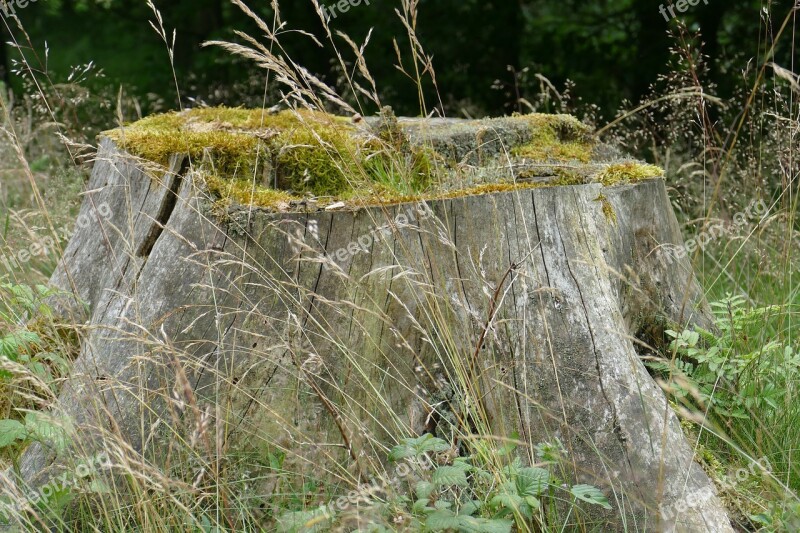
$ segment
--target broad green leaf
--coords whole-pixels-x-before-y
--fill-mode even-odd
[[[38,508],[43,511],[50,511],[59,514],[75,499],[75,494],[68,485],[67,487],[53,488],[53,489],[49,497],[40,499],[37,504]]]
[[[425,511],[431,501],[427,498],[423,498],[415,501],[412,507],[412,513],[419,514]]]
[[[435,470],[432,476],[433,483],[438,486],[452,486],[452,485],[464,487],[468,484],[466,474],[464,469],[456,466],[442,466]]]
[[[25,427],[30,438],[36,441],[52,446],[59,451],[65,449],[69,440],[68,436],[71,426],[67,420],[55,420],[41,413],[27,412],[25,418]]]
[[[592,486],[584,484],[572,486],[571,492],[575,497],[585,502],[603,507],[604,509],[611,510],[612,508],[607,499],[600,490]]]
[[[527,504],[533,509],[539,509],[541,505],[541,503],[539,499],[533,496],[525,496],[524,499]]]
[[[415,456],[415,450],[411,447],[404,444],[400,444],[392,448],[389,454],[389,459],[396,462],[403,459]]]
[[[461,520],[456,514],[449,510],[439,510],[427,516],[426,526],[433,531],[442,531],[450,529],[458,529],[461,524]]]
[[[434,437],[428,433],[417,438],[407,438],[402,440],[400,444],[392,448],[389,455],[390,460],[396,461],[411,457],[418,457],[428,452],[440,452],[451,448],[444,440]]]
[[[0,448],[6,447],[18,440],[25,440],[27,433],[25,426],[17,420],[0,420]]]
[[[519,470],[516,481],[517,489],[518,493],[523,496],[539,496],[546,488],[550,479],[550,475],[548,471],[542,468],[528,467]]]
[[[13,361],[18,361],[19,355],[42,345],[42,341],[38,334],[28,331],[19,331],[0,338],[0,356],[4,356]]]
[[[519,510],[525,503],[522,497],[513,490],[515,488],[507,486],[511,484],[506,484],[501,492],[495,495],[490,501],[491,506],[501,507],[513,510]]]
[[[43,352],[39,354],[38,353],[38,357],[47,361],[51,363],[56,369],[62,375],[66,374],[69,370],[71,365],[67,359],[56,353],[52,352]]]
[[[478,518],[462,515],[458,515],[459,520],[459,524],[458,528],[460,532],[477,533],[508,533],[513,523],[509,520],[497,519]]]
[[[462,506],[459,514],[463,515],[470,516],[474,514],[483,507],[483,502],[479,500],[471,500]]]
[[[425,481],[421,481],[416,484],[415,489],[415,493],[417,497],[421,499],[425,498],[429,498],[431,494],[435,488],[435,484]]]
[[[91,480],[89,484],[89,491],[93,493],[100,494],[111,494],[111,488],[106,482],[101,479],[96,478]]]
[[[429,434],[426,434],[416,439],[408,439],[408,444],[415,448],[419,454],[430,452],[440,452],[448,450],[450,447],[444,440],[433,436]]]

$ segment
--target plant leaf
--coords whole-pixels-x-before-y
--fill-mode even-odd
[[[517,491],[522,496],[539,496],[546,488],[550,479],[550,474],[546,469],[529,467],[520,469],[516,481]]]
[[[449,529],[458,529],[461,524],[461,520],[456,514],[449,510],[439,510],[429,515],[426,521],[426,526],[433,531],[443,531]]]
[[[438,486],[451,486],[453,485],[462,487],[467,486],[468,483],[465,471],[463,468],[452,466],[442,466],[435,470],[432,476],[433,483]]]
[[[416,484],[415,489],[415,493],[418,499],[428,499],[435,488],[435,484],[425,481],[421,481]]]
[[[23,440],[27,437],[27,432],[24,425],[18,421],[14,420],[0,420],[0,448],[6,447],[18,440]]]
[[[611,510],[612,508],[607,499],[600,490],[593,486],[583,484],[572,486],[571,492],[575,497],[585,502],[603,507],[604,509]]]

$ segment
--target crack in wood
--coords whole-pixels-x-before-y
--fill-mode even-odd
[[[188,158],[183,158],[179,171],[173,175],[159,211],[148,234],[143,240],[136,254],[139,257],[148,258],[169,220],[177,204],[179,190],[185,176],[188,171],[190,162]]]

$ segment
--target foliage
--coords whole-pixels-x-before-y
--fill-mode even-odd
[[[66,424],[42,413],[26,410],[40,405],[30,402],[33,397],[39,402],[49,402],[58,391],[59,380],[69,372],[71,353],[69,333],[59,332],[48,321],[53,315],[47,299],[58,294],[56,290],[43,286],[31,286],[1,283],[0,288],[0,388],[6,392],[0,405],[2,416],[9,416],[4,420],[0,417],[0,452],[13,458],[29,442],[44,442],[61,450],[66,444],[65,436]],[[5,326],[14,328],[5,334],[1,328]]]
[[[773,341],[754,347],[748,347],[747,337],[754,326],[763,323],[766,317],[780,310],[775,306],[751,309],[742,296],[732,296],[724,300],[711,304],[717,318],[718,334],[698,328],[677,332],[669,330],[665,333],[671,337],[670,352],[678,356],[674,362],[674,396],[679,399],[695,399],[721,421],[730,417],[748,419],[755,412],[779,409],[790,387],[800,379],[800,354],[792,346]],[[672,365],[659,361],[650,363],[651,367],[668,373]]]
[[[421,7],[417,25],[423,43],[436,52],[440,70],[437,74],[442,100],[450,115],[466,111],[498,115],[535,101],[543,83],[540,78],[524,74],[526,67],[545,74],[558,87],[573,79],[569,99],[598,104],[610,115],[625,99],[635,101],[644,96],[659,74],[667,73],[670,41],[666,33],[676,23],[665,20],[651,1],[639,0],[593,3],[574,1],[514,2],[441,0]],[[47,68],[66,74],[71,65],[82,64],[90,57],[106,75],[105,83],[116,88],[121,84],[138,97],[147,112],[176,107],[171,93],[172,77],[163,48],[146,23],[149,13],[145,3],[132,0],[109,0],[98,5],[87,0],[63,0],[36,4],[19,11],[42,58],[46,40],[50,50]],[[238,61],[217,50],[193,53],[205,39],[232,38],[234,28],[252,34],[253,24],[225,0],[185,0],[159,3],[167,28],[178,28],[175,63],[179,79],[187,81],[187,104],[236,102],[257,105],[263,99],[264,81]],[[419,112],[416,92],[407,77],[392,66],[397,60],[391,40],[404,32],[394,13],[395,3],[374,2],[351,10],[333,20],[334,28],[362,39],[370,28],[375,29],[365,55],[381,85],[382,98],[392,102],[398,112],[405,115]],[[688,26],[700,24],[716,65],[712,82],[727,88],[738,85],[738,69],[729,66],[749,51],[737,50],[735,44],[758,38],[751,22],[758,19],[762,3],[750,0],[695,6],[682,15]],[[316,43],[298,36],[286,42],[287,54],[307,59],[306,67],[320,78],[336,80],[342,72],[328,60],[334,56],[333,45],[342,41]],[[281,6],[281,17],[296,29],[319,34],[320,21],[309,2],[289,2]],[[251,5],[266,20],[273,20],[269,2]],[[554,111],[559,101],[553,94],[541,110]],[[425,84],[425,100],[437,101],[433,86]],[[397,39],[405,51],[405,38]],[[789,55],[783,46],[777,52]]]
[[[395,498],[395,504],[406,509],[424,531],[509,532],[515,524],[538,524],[543,527],[548,522],[547,505],[553,506],[568,487],[545,467],[561,460],[565,452],[559,442],[538,444],[537,448],[545,461],[536,466],[526,466],[513,454],[514,445],[491,451],[484,449],[480,456],[457,457],[442,464],[443,456],[452,447],[443,440],[427,434],[417,438],[406,438],[391,450],[390,459],[395,462],[404,461],[416,467],[413,474],[404,481],[410,492],[399,491]],[[580,506],[578,501],[611,509],[610,504],[597,488],[586,485],[575,485],[567,490],[572,496],[572,506]],[[485,460],[486,456],[506,460],[506,465],[499,469]]]

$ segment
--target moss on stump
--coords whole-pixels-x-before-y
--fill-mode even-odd
[[[210,193],[222,204],[241,204],[281,210],[310,196],[322,207],[338,202],[365,205],[434,199],[526,188],[574,185],[595,182],[608,186],[664,176],[661,168],[622,158],[613,149],[597,142],[590,128],[570,115],[533,114],[480,120],[396,118],[388,107],[379,116],[358,121],[321,112],[304,110],[273,111],[218,107],[155,115],[104,133],[127,152],[164,168],[173,154],[188,154],[193,170],[202,177]]]

